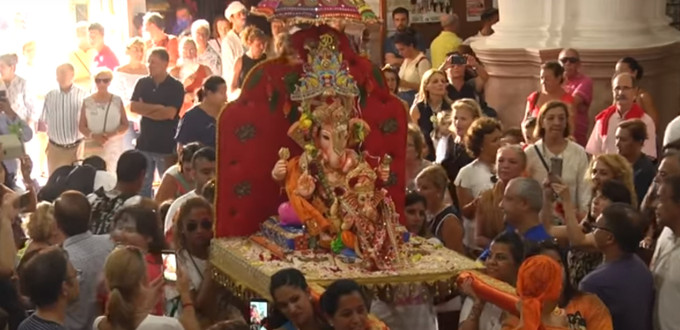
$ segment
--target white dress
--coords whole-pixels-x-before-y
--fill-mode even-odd
[[[460,171],[454,182],[455,186],[471,190],[473,199],[479,197],[484,191],[492,189],[494,187],[494,183],[492,179],[493,175],[492,169],[477,159],[476,159],[469,164],[463,167]],[[476,227],[474,219],[469,219],[464,217],[464,245],[469,248],[482,248],[475,245],[475,233]]]
[[[94,134],[113,133],[118,129],[121,119],[121,111],[123,111],[123,102],[120,96],[113,95],[109,107],[109,101],[98,102],[91,96],[84,99],[83,104],[87,122],[88,129]],[[123,150],[123,135],[118,135],[111,138],[103,145],[103,149],[98,156],[102,157],[106,162],[107,167],[107,171],[115,173],[118,159]],[[86,157],[93,154],[86,151]]]

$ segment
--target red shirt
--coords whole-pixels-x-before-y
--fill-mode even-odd
[[[112,71],[119,66],[119,62],[116,56],[113,52],[109,47],[105,45],[97,55],[95,56],[94,61],[95,67],[106,67]]]

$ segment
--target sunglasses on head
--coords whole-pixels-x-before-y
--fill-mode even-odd
[[[567,63],[577,63],[581,60],[577,57],[563,57],[558,60],[563,64]]]
[[[188,232],[193,232],[197,230],[199,225],[205,230],[211,230],[212,228],[212,221],[207,219],[204,219],[199,221],[195,220],[189,220],[187,223],[186,228]]]
[[[100,83],[105,83],[107,84],[111,82],[111,79],[109,78],[96,78],[95,81],[95,83],[99,84]]]

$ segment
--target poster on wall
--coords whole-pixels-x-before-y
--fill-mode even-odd
[[[473,22],[481,20],[481,16],[485,9],[484,0],[466,0],[466,12],[467,22]]]

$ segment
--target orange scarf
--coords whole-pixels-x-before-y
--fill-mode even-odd
[[[544,329],[541,320],[543,303],[550,301],[555,301],[559,299],[562,293],[563,277],[562,266],[550,257],[539,255],[530,258],[524,261],[519,269],[517,285],[517,292],[522,302],[521,311],[521,315],[524,330],[533,330]]]

